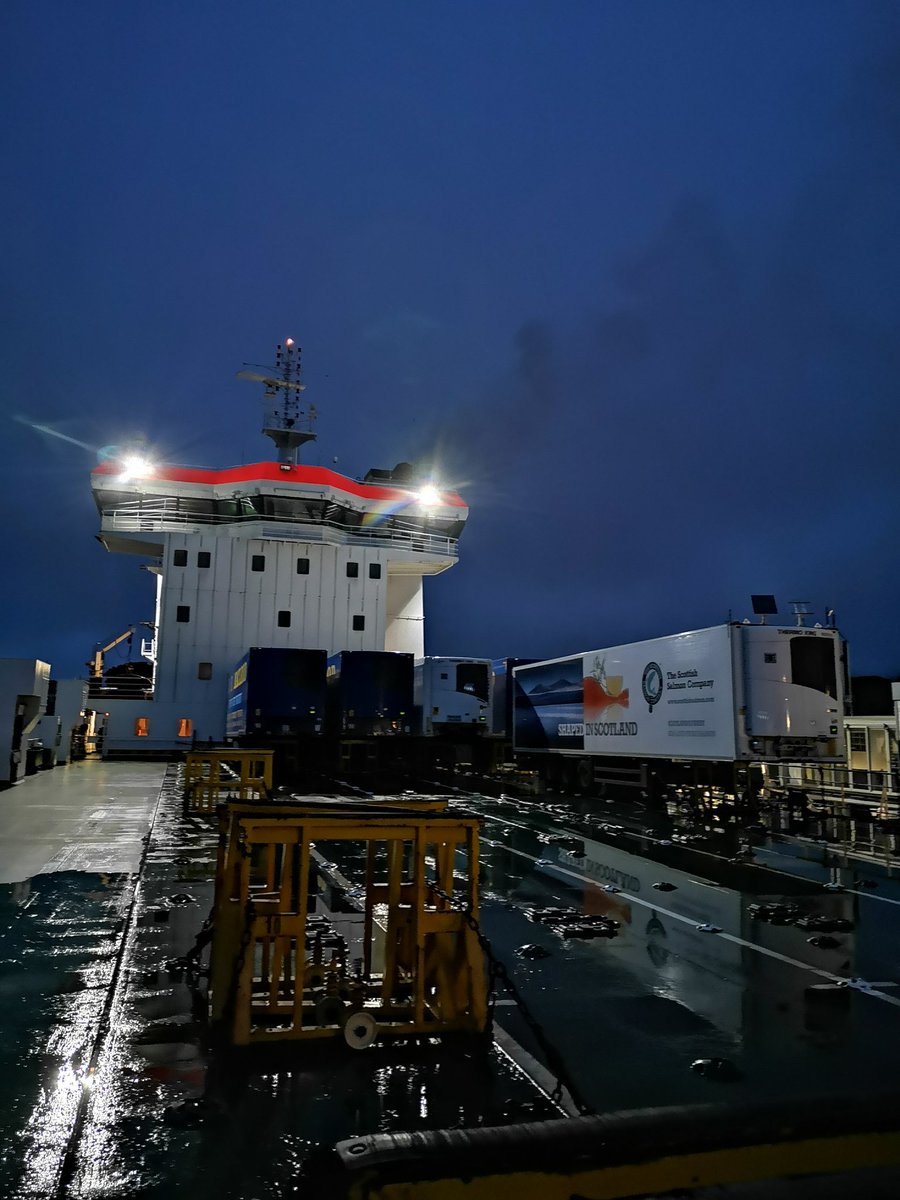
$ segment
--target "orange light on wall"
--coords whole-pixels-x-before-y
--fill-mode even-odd
[[[178,737],[191,737],[193,734],[193,723],[191,718],[180,718],[178,724]]]
[[[135,719],[134,732],[136,737],[148,737],[150,726],[149,718],[145,717],[139,717]]]

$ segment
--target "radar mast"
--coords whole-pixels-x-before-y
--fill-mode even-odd
[[[265,411],[262,432],[273,440],[277,448],[279,463],[293,465],[297,463],[299,446],[316,439],[314,425],[317,413],[314,406],[301,407],[300,395],[305,389],[301,376],[301,347],[297,346],[292,338],[287,338],[276,348],[276,361],[274,367],[264,366],[257,370],[242,370],[237,373],[237,378],[265,383],[264,397]],[[258,364],[243,364],[247,367],[254,367]]]

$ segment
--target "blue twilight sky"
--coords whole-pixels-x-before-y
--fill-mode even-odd
[[[319,444],[304,457],[355,475],[411,457],[432,458],[472,506],[458,567],[427,584],[429,654],[553,656],[744,617],[753,591],[835,608],[857,672],[900,674],[898,512],[900,405],[900,5],[859,0],[334,0],[314,2],[6,0],[0,18],[3,310],[0,421],[6,453],[0,499],[6,519],[0,594],[0,655],[45,657],[60,677],[80,672],[95,644],[152,615],[153,582],[137,563],[101,549],[88,477],[99,449],[145,436],[163,461],[221,466],[270,457],[257,386],[234,379],[243,362],[271,362],[275,343],[290,334],[303,346],[307,395],[319,408]]]

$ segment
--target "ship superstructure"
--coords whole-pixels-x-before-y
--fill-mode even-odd
[[[327,468],[298,464],[298,447],[312,438],[313,411],[299,409],[299,353],[288,340],[278,350],[279,374],[240,373],[265,383],[267,408],[263,431],[277,444],[278,460],[220,469],[106,462],[92,472],[92,489],[100,515],[100,541],[110,552],[140,555],[157,578],[153,703],[123,702],[112,706],[106,745],[113,747],[139,738],[142,748],[183,744],[184,737],[223,737],[229,671],[250,647],[396,651],[424,655],[423,578],[442,572],[457,562],[457,544],[469,511],[454,491],[441,490],[406,463],[389,470],[371,470],[359,481]]]

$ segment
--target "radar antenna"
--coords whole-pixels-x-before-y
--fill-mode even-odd
[[[289,465],[296,464],[299,446],[317,437],[313,427],[317,414],[313,405],[304,410],[301,406],[300,394],[306,389],[301,380],[301,347],[297,346],[292,338],[287,338],[277,346],[275,367],[262,367],[263,373],[253,370],[242,370],[237,373],[237,378],[265,383],[265,414],[262,432],[273,440],[278,450],[278,462]],[[243,364],[250,367],[256,364]]]

